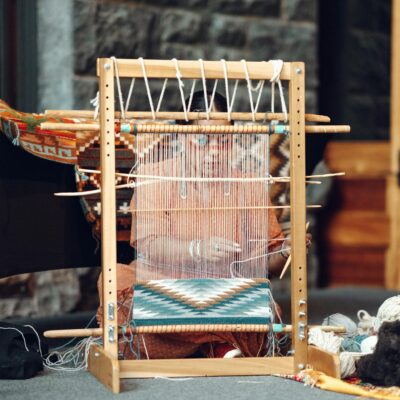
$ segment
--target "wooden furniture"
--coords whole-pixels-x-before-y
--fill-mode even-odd
[[[333,172],[338,171],[346,171],[346,175],[338,177],[334,182],[332,191],[322,231],[324,238],[323,266],[321,272],[324,283],[330,286],[347,285],[385,286],[385,258],[389,243],[389,217],[386,210],[387,197],[387,179],[390,169],[389,150],[389,143],[382,141],[344,141],[342,142],[330,142],[327,146],[325,153],[325,160],[329,169]]]

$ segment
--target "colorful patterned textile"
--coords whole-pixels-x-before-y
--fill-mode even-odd
[[[19,145],[25,150],[39,157],[62,163],[73,164],[77,164],[75,141],[76,143],[76,136],[74,132],[62,130],[58,131],[49,131],[40,129],[41,122],[61,122],[74,123],[75,120],[48,115],[23,113],[12,109],[8,104],[0,99],[0,129],[15,145]]]
[[[328,376],[321,372],[310,370],[305,370],[295,375],[282,376],[297,381],[313,387],[315,386],[321,389],[336,392],[368,398],[371,398],[387,400],[398,400],[400,397],[400,387],[379,387],[363,382],[358,378],[351,378],[344,380],[342,380]]]
[[[40,129],[40,123],[48,122],[84,123],[88,121],[41,114],[33,114],[20,112],[13,109],[4,101],[0,100],[0,130],[16,145],[36,156],[57,162],[70,164],[89,169],[99,169],[99,133],[91,131],[78,131],[74,132],[63,130],[52,131]],[[170,135],[151,134],[134,136],[130,134],[122,133],[116,135],[116,166],[117,172],[128,172],[139,158],[150,151],[154,152],[158,148],[160,154],[171,154],[165,148],[177,146]],[[271,151],[270,172],[271,176],[288,176],[289,170],[289,142],[284,134],[272,134],[270,138]],[[130,189],[124,189],[117,192],[117,205],[118,215],[117,219],[118,235],[118,240],[128,242],[130,235],[131,215],[128,211],[129,203],[132,193]],[[82,198],[81,203],[87,220],[93,227],[94,234],[100,238],[100,193]],[[100,188],[100,175],[93,173],[77,173],[76,178],[78,191],[86,191]],[[272,204],[283,205],[288,204],[288,185],[283,183],[272,184],[270,195]],[[239,165],[239,169],[243,171],[244,165],[253,165],[258,162],[260,155],[260,135],[255,135],[250,146],[243,153],[243,158],[251,159],[250,163]],[[288,210],[276,209],[279,221],[285,220],[288,214]],[[117,184],[124,183],[122,177],[117,177]],[[149,123],[145,119],[137,123]],[[174,121],[164,121],[169,124]]]
[[[233,279],[167,279],[148,281],[134,286],[133,311],[133,321],[136,326],[171,325],[190,324],[268,324],[273,322],[273,313],[270,305],[272,303],[269,280]]]

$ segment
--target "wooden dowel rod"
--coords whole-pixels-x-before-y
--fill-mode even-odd
[[[234,126],[228,125],[178,125],[156,124],[136,124],[135,129],[137,133],[165,133],[200,134],[215,134],[219,133],[228,134],[252,134],[256,133],[260,134],[265,133],[269,133],[270,130],[268,125],[238,125]],[[50,123],[49,122],[40,124],[41,130],[55,130],[78,131],[99,131],[100,125],[96,123],[84,124],[79,123],[75,124],[71,123]],[[312,126],[305,126],[306,133],[350,133],[350,125],[342,125]],[[289,126],[285,126],[285,129],[289,129]]]
[[[62,117],[79,118],[92,119],[95,111],[87,110],[46,110],[44,114],[52,116]],[[155,113],[157,119],[162,120],[184,120],[186,115],[182,112],[165,112],[163,111]],[[254,118],[258,121],[268,120],[276,120],[283,121],[285,117],[283,113],[256,113]],[[129,111],[125,113],[126,119],[152,119],[153,117],[151,112]],[[235,121],[252,121],[253,117],[252,113],[246,112],[231,112],[231,119]],[[316,114],[305,114],[305,120],[309,122],[314,122],[327,123],[331,122],[330,117]],[[189,120],[207,120],[207,113],[203,112],[189,112],[187,115]],[[214,120],[228,120],[228,114],[224,112],[209,112],[209,119]],[[121,113],[118,110],[115,114],[116,121],[121,117]]]
[[[139,334],[148,333],[171,333],[198,332],[239,331],[246,332],[246,327],[248,332],[269,332],[269,325],[243,324],[241,330],[241,325],[235,325],[219,324],[217,325],[191,325],[169,326],[146,326],[133,329],[129,327],[126,329],[127,333],[135,333]],[[101,336],[103,332],[103,328],[87,328],[83,329],[53,330],[43,332],[45,338],[67,338],[78,337]],[[325,326],[318,326],[325,332],[345,333],[346,331],[345,327]],[[292,325],[287,325],[283,327],[283,333],[291,333],[292,329]],[[122,333],[120,329],[118,333]],[[316,326],[310,326],[311,328]]]
[[[145,59],[144,62],[146,74],[148,78],[156,78],[163,79],[167,78],[176,80],[177,71],[175,63],[171,60],[159,60]],[[261,80],[269,80],[274,76],[275,70],[272,62],[252,62],[250,61],[246,63],[248,72],[250,79]],[[138,59],[117,59],[118,73],[120,78],[144,78],[141,64]],[[179,71],[182,79],[201,79],[202,75],[201,66],[199,61],[187,60],[178,60]],[[204,61],[204,73],[206,79],[224,79],[224,64],[220,61]],[[227,77],[230,79],[246,80],[245,70],[242,62],[238,61],[226,61]],[[280,76],[281,81],[291,79],[290,72],[291,63],[284,62]],[[112,63],[112,59],[97,59],[97,75],[99,75],[99,70],[101,63]]]

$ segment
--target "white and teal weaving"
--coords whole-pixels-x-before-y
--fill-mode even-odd
[[[137,326],[199,324],[269,324],[273,322],[272,299],[268,280],[234,279],[169,279],[165,280],[153,280],[134,285],[133,312],[133,323]]]

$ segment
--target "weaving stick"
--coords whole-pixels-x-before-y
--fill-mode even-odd
[[[133,124],[130,128],[131,133],[173,133],[196,134],[215,134],[219,133],[228,134],[240,133],[241,134],[262,134],[271,133],[269,125],[237,125],[233,126],[221,125],[208,126],[194,125],[141,124]],[[42,130],[55,130],[78,131],[100,131],[100,124],[96,123],[54,123],[48,122],[39,124]],[[350,125],[328,125],[324,126],[314,125],[309,126],[305,126],[305,133],[350,133]],[[283,125],[280,127],[289,132],[289,126]],[[275,127],[273,127],[274,132],[275,134]]]
[[[280,276],[280,279],[282,279],[291,262],[291,254],[290,254],[284,266]],[[306,232],[309,226],[309,222],[307,222],[306,227]]]
[[[180,332],[199,332],[199,328],[204,327],[207,332],[230,331],[236,331],[234,329],[242,325],[234,325],[219,324],[215,325],[203,325],[183,325],[179,329],[179,325],[173,326],[146,326],[133,328],[128,326],[125,332],[130,333],[143,334],[153,332],[163,333]],[[103,328],[85,328],[81,329],[53,330],[44,331],[44,337],[49,338],[87,337],[92,336],[101,336],[103,332]],[[319,327],[324,332],[346,333],[346,328],[342,326],[330,326],[326,325],[320,326],[315,326],[311,325],[309,328]],[[269,332],[269,325],[252,325],[250,328],[252,332]],[[281,327],[283,333],[292,333],[292,325],[285,325]],[[122,333],[121,328],[118,333]]]
[[[56,116],[74,118],[92,119],[93,111],[87,110],[47,110],[43,114],[50,116]],[[184,113],[171,111],[156,111],[155,114],[158,120],[180,120],[184,119]],[[275,120],[284,121],[284,113],[270,113],[272,112],[263,113],[259,112],[255,114],[255,119],[261,121],[268,120]],[[125,113],[126,119],[152,119],[152,113],[145,111],[141,112],[137,111],[130,111]],[[305,114],[305,120],[309,122],[331,123],[330,117],[324,115],[312,114]],[[250,121],[252,114],[247,112],[232,112],[232,119],[236,121]],[[188,120],[192,120],[207,119],[207,112],[187,112]],[[209,120],[223,120],[227,119],[227,113],[211,111],[209,114]],[[121,113],[117,111],[115,113],[116,121],[121,118]]]

